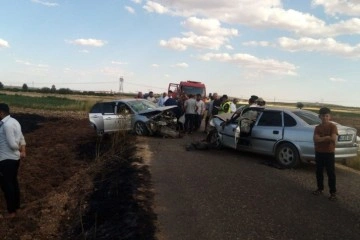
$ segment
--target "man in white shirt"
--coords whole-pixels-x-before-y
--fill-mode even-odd
[[[166,92],[165,91],[159,99],[157,104],[159,104],[157,105],[161,107],[166,105],[164,105],[164,104],[169,97],[168,97]]]
[[[197,94],[196,97],[197,114],[195,122],[195,130],[198,130],[200,128],[203,117],[205,110],[205,104],[203,100],[201,94]]]
[[[20,158],[26,157],[25,147],[26,143],[23,135],[21,131],[21,127],[18,121],[10,116],[10,111],[8,105],[4,103],[0,103],[0,172],[1,177],[0,181],[2,190],[3,190],[7,206],[8,216],[10,218],[16,217],[16,212],[20,207],[20,192],[17,176]]]
[[[152,91],[150,91],[148,97],[147,95],[147,100],[152,102],[155,103],[157,102],[156,97],[155,99],[154,95]]]
[[[185,132],[188,132],[190,135],[194,129],[195,125],[197,110],[196,101],[193,94],[189,94],[189,99],[188,99],[184,102],[185,116],[185,125],[184,123]]]
[[[235,97],[232,102],[230,104],[230,111],[231,113],[235,113],[237,109],[236,105],[238,101]]]

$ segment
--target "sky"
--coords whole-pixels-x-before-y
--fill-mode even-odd
[[[167,90],[168,84],[188,80],[204,82],[209,92],[247,99],[254,94],[268,101],[289,102],[313,102],[360,107],[360,65],[360,0],[189,0],[0,0],[0,81],[6,86],[21,86],[25,83],[30,87],[51,87],[90,91],[119,91],[122,77],[122,92],[153,91],[158,94]]]

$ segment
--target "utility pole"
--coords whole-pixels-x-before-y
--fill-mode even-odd
[[[119,94],[123,93],[123,86],[124,78],[121,76],[120,75],[119,82]]]

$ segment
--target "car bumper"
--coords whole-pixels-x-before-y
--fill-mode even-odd
[[[335,160],[338,161],[345,159],[353,158],[358,156],[359,151],[359,147],[357,146],[353,146],[355,147],[340,148],[336,148],[335,151]]]

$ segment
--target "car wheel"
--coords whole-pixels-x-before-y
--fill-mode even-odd
[[[297,149],[293,144],[287,143],[283,143],[277,148],[276,155],[276,159],[277,161],[282,167],[287,168],[294,168],[300,165],[300,159],[299,154]]]
[[[213,148],[220,149],[222,146],[221,139],[218,133],[217,129],[214,129],[210,131],[207,136],[207,141]]]
[[[140,122],[136,122],[134,126],[134,132],[137,133],[135,134],[140,136],[147,135],[148,135],[148,130],[145,124],[146,123]]]

